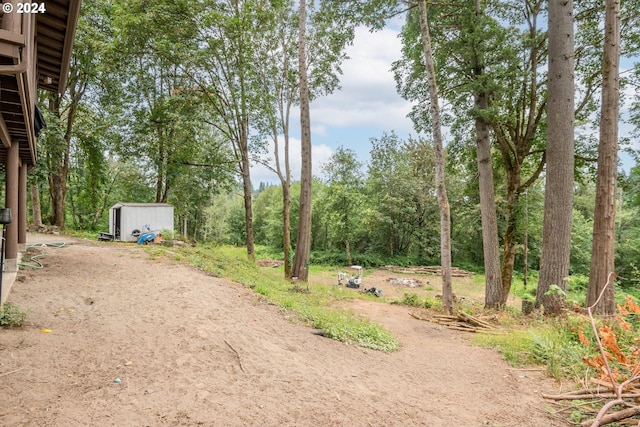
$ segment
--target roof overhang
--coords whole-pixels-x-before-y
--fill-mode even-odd
[[[36,16],[36,30],[38,81],[38,87],[52,92],[63,93],[66,85],[72,51],[81,4],[81,0],[47,0],[46,5],[46,12]]]
[[[46,0],[46,12],[32,15],[12,14],[0,15],[2,26],[0,30],[0,137],[3,141],[0,145],[0,165],[6,161],[6,150],[13,142],[19,142],[20,159],[28,165],[34,164],[37,158],[34,125],[34,116],[37,99],[37,88],[56,93],[63,93],[66,86],[73,46],[81,4],[81,0]]]

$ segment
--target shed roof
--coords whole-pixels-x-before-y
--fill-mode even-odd
[[[129,202],[119,202],[112,206],[112,208],[123,207],[173,207],[173,205],[165,203],[149,203]]]

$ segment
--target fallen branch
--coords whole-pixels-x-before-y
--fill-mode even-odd
[[[489,329],[495,329],[495,326],[487,322],[481,320],[471,315],[470,315],[463,311],[460,311],[458,315],[460,317],[472,324],[479,327]]]
[[[571,393],[556,395],[550,395],[542,394],[542,397],[551,400],[577,400],[596,399],[613,398],[617,397],[615,392],[609,391],[608,392],[596,393]],[[628,393],[620,395],[624,399],[631,399],[640,398],[640,393]]]
[[[409,312],[408,314],[416,319],[425,321],[429,321],[429,319],[424,318],[417,314],[412,312]]]
[[[600,426],[624,420],[640,414],[640,406],[634,406],[629,408],[628,408],[602,416],[599,416],[594,419],[585,421],[581,423],[581,426],[586,427],[592,426],[595,423]]]
[[[634,406],[625,410],[618,411],[607,415],[607,412],[614,407],[620,405],[627,405],[628,403],[624,401],[622,396],[624,388],[640,378],[640,375],[636,374],[619,384],[613,389],[616,399],[607,402],[600,410],[594,419],[582,423],[583,426],[597,427],[614,422],[629,418],[636,415],[640,415],[640,406]],[[599,350],[603,359],[604,366],[609,377],[610,382],[612,386],[617,384],[610,366],[607,359],[605,350],[599,335],[594,316],[593,311],[602,298],[607,288],[617,276],[614,272],[610,272],[606,282],[596,300],[591,306],[587,307],[587,311]]]
[[[495,333],[499,330],[493,325],[478,318],[461,311],[456,315],[435,314],[428,318],[424,317],[417,313],[413,312],[409,312],[409,315],[419,320],[429,321],[435,323],[445,326],[450,329],[468,332],[484,332]]]

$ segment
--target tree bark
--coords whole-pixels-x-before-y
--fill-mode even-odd
[[[311,214],[312,192],[312,150],[310,129],[309,94],[306,61],[306,0],[300,0],[299,7],[299,43],[298,52],[300,87],[300,113],[301,135],[301,183],[299,217],[298,234],[293,266],[291,276],[303,281],[308,281],[308,267],[311,239]]]
[[[501,279],[500,264],[500,249],[498,235],[497,219],[491,150],[490,125],[483,116],[487,113],[489,106],[488,96],[485,90],[482,88],[475,93],[475,100],[476,116],[475,120],[476,142],[482,229],[485,276],[485,308],[500,308],[505,304],[508,294],[504,295]],[[480,59],[473,69],[474,79],[480,82],[485,72],[485,65]],[[477,19],[479,20],[483,13],[480,2],[476,0],[475,5]],[[482,58],[482,52],[478,57]]]
[[[547,167],[546,175],[541,264],[536,300],[536,306],[543,305],[545,315],[559,315],[563,309],[569,271],[573,199],[574,155],[574,34],[573,0],[555,0],[549,2],[548,9],[549,60],[548,81]]]
[[[515,253],[518,216],[516,211],[519,203],[520,166],[521,165],[517,164],[508,172],[506,216],[506,221],[507,225],[503,237],[503,253],[501,269],[502,295],[502,305],[505,305],[509,296],[515,263]]]
[[[606,0],[605,33],[602,72],[603,77],[600,128],[600,139],[598,151],[598,161],[592,249],[589,282],[586,305],[590,306],[595,303],[607,282],[608,275],[614,271],[614,259],[617,171],[619,99],[620,19],[620,0]],[[611,283],[604,292],[603,297],[595,308],[596,313],[606,315],[615,314],[615,287]]]
[[[289,181],[285,183],[282,183],[283,199],[283,244],[284,266],[284,273],[286,278],[291,277],[291,262],[290,258],[291,244],[291,214],[290,210],[291,204],[290,186]]]
[[[435,159],[435,171],[438,201],[440,213],[440,251],[442,274],[442,309],[451,314],[453,313],[453,302],[451,254],[451,230],[450,207],[446,190],[444,166],[445,162],[443,151],[443,142],[439,104],[439,98],[431,43],[426,5],[426,0],[419,0],[421,36],[425,60],[425,66],[429,84],[430,104],[430,110],[432,121],[433,142]]]
[[[495,309],[503,306],[508,295],[503,295],[503,287],[501,279],[497,218],[495,200],[495,193],[493,185],[493,170],[491,156],[491,146],[488,123],[479,117],[475,119],[476,135],[477,158],[479,182],[483,244],[485,276],[485,307]],[[476,94],[475,100],[476,108],[483,110],[488,110],[488,102],[486,94]]]
[[[241,169],[243,184],[243,189],[245,213],[245,224],[247,255],[250,260],[255,261],[255,256],[252,209],[252,198],[253,192],[250,174],[250,163],[248,143],[248,124],[246,120],[243,120],[241,124],[241,134],[240,136],[242,149],[241,150]]]
[[[47,158],[49,165],[49,173],[48,180],[52,211],[50,219],[51,224],[62,229],[65,227],[65,214],[69,157],[70,129],[67,129],[62,139],[58,144],[51,144],[51,147],[47,154]],[[61,96],[52,93],[49,97],[49,111],[58,118],[61,118]],[[75,108],[71,105],[69,115]]]
[[[35,227],[40,227],[43,225],[41,212],[40,195],[37,180],[37,178],[34,178],[34,182],[31,185],[31,197],[32,205],[33,223]]]

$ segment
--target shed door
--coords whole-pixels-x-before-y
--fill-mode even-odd
[[[114,221],[113,227],[115,240],[119,241],[121,236],[120,234],[121,226],[121,207],[119,207],[114,209],[113,221]]]

